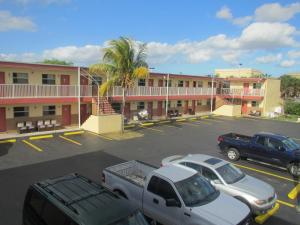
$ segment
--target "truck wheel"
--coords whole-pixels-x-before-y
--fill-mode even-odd
[[[296,177],[300,176],[300,165],[296,163],[293,163],[289,165],[287,169],[288,169],[289,173],[293,176],[297,176]]]
[[[227,151],[227,158],[231,161],[235,161],[239,160],[240,156],[240,155],[239,151],[235,148],[229,148]]]

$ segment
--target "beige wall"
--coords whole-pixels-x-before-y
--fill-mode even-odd
[[[81,128],[99,134],[112,133],[117,132],[121,132],[122,130],[122,116],[118,114],[113,114],[115,115],[108,115],[96,116],[92,115],[82,124]]]
[[[270,112],[274,112],[275,108],[281,106],[282,108],[283,104],[283,100],[281,99],[280,84],[280,80],[278,79],[268,79],[266,80],[265,91],[263,109],[263,116],[267,116]]]
[[[217,115],[230,116],[240,116],[241,114],[241,105],[224,105],[220,107],[213,112],[213,113]]]
[[[258,76],[262,74],[262,72],[258,70],[249,68],[232,68],[230,69],[215,69],[215,75],[218,75],[216,76],[224,78],[229,77],[247,77]]]

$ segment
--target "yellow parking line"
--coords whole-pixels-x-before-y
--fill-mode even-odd
[[[201,123],[209,125],[211,125],[211,123],[203,121],[203,118],[202,120],[198,120],[197,123]]]
[[[198,119],[196,118],[191,118],[190,120],[194,121]]]
[[[83,131],[76,131],[74,132],[68,132],[64,133],[64,136],[68,136],[73,135],[83,134],[85,132]]]
[[[142,123],[139,125],[143,127],[146,126],[153,126],[155,124],[152,122],[148,122],[150,123]]]
[[[253,171],[257,172],[271,176],[281,179],[289,181],[294,182],[300,183],[300,182],[293,180],[293,179],[278,175],[272,173],[257,169],[241,165],[237,164],[234,164],[234,165],[239,167],[242,168]]]
[[[283,205],[293,208],[295,208],[295,205],[294,205],[290,203],[284,202],[286,201],[277,200],[277,202]]]
[[[181,129],[181,127],[178,127],[174,125],[164,125],[164,126],[177,129]]]
[[[29,140],[35,140],[44,139],[53,138],[53,137],[52,133],[51,135],[45,135],[35,136],[29,137]]]
[[[81,146],[82,144],[76,141],[63,136],[59,135],[59,137],[65,140],[75,144]]]
[[[208,119],[210,117],[208,116],[201,116],[202,119]]]
[[[9,143],[15,143],[16,141],[16,139],[11,139],[7,140],[2,140],[1,139],[0,144]]]
[[[147,127],[142,127],[142,128],[154,131],[163,133],[164,131],[158,129]]]
[[[185,123],[179,122],[178,124],[191,126],[198,127],[199,127],[199,125],[191,123]]]
[[[299,193],[300,195],[300,184],[297,185],[297,186],[292,189],[288,195],[289,198],[293,200],[298,196]]]
[[[256,217],[255,218],[255,222],[259,224],[263,224],[267,219],[273,215],[279,210],[280,206],[279,202],[278,204],[277,202],[274,207],[275,208],[273,208],[266,213],[262,215],[260,215]]]
[[[22,140],[22,142],[23,142],[34,149],[35,150],[39,152],[42,152],[43,150],[37,146],[33,144],[26,140]]]
[[[123,127],[125,128],[132,128],[136,126],[133,124],[131,125],[127,125]]]
[[[176,122],[179,122],[186,121],[186,119],[176,119]]]
[[[165,120],[167,121],[163,121],[157,122],[160,124],[170,123],[172,121],[168,120]]]
[[[95,133],[88,131],[88,133],[93,135],[96,136],[100,137],[107,140],[111,140],[110,141],[114,140],[114,139],[104,136],[100,134]]]

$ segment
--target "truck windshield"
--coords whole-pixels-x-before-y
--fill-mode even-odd
[[[109,225],[149,225],[146,221],[144,217],[140,212],[137,212],[124,219],[119,220],[119,221]]]
[[[186,206],[190,207],[202,205],[207,204],[212,201],[216,199],[219,195],[219,191],[216,190],[206,179],[202,177],[198,174],[195,174],[195,175],[179,182],[175,183],[175,185],[180,195]]]
[[[285,146],[287,146],[288,149],[293,150],[300,149],[299,143],[298,145],[293,139],[289,138],[285,139],[281,142],[283,142]]]
[[[229,163],[228,163],[216,169],[217,171],[227,184],[232,184],[237,182],[243,178],[245,177],[245,175],[241,170],[237,168],[233,165]]]

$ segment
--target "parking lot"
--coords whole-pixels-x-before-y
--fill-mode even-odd
[[[267,120],[244,118],[213,117],[190,121],[180,120],[172,122],[166,122],[151,126],[134,127],[129,130],[142,134],[141,137],[126,140],[118,141],[110,137],[84,132],[65,133],[38,137],[28,137],[23,139],[11,140],[7,142],[0,142],[0,179],[1,183],[0,190],[0,218],[1,224],[10,225],[21,225],[22,206],[26,190],[29,184],[46,178],[58,176],[73,172],[77,172],[100,182],[100,176],[103,168],[123,161],[136,159],[159,166],[162,158],[176,154],[202,153],[224,158],[219,152],[217,145],[217,137],[223,133],[234,132],[250,135],[261,131],[265,131],[283,134],[291,137],[300,143],[300,124]],[[251,161],[239,161],[235,164],[246,173],[269,183],[276,189],[280,205],[279,212],[267,220],[264,224],[269,225],[299,225],[300,215],[295,212],[295,202],[288,198],[288,195],[297,183],[285,170],[264,165]]]

